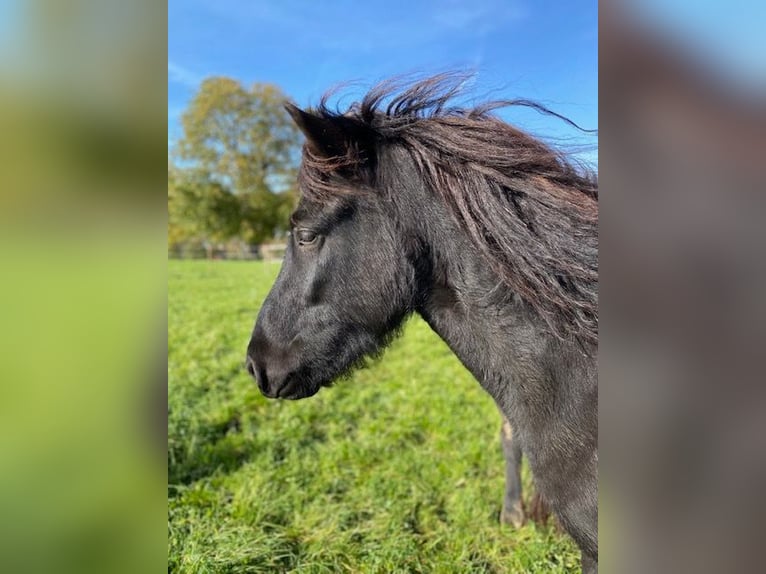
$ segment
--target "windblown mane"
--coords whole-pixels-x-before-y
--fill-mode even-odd
[[[327,108],[328,95],[312,113],[344,123],[370,135],[373,146],[397,144],[408,150],[428,187],[447,204],[454,216],[500,279],[536,310],[559,338],[574,339],[594,347],[598,338],[598,188],[596,176],[577,168],[565,155],[494,116],[491,111],[509,105],[528,106],[575,124],[535,103],[524,100],[495,101],[467,109],[450,105],[466,77],[446,73],[403,87],[394,80],[375,86],[360,102],[352,104],[345,113]],[[320,199],[326,195],[351,192],[331,176],[341,170],[346,177],[375,153],[361,145],[352,145],[345,157],[320,158],[305,147],[300,178],[303,193]]]

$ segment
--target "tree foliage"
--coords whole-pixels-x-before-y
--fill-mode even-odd
[[[193,237],[217,241],[238,237],[249,243],[259,243],[286,229],[288,217],[296,196],[294,184],[299,151],[300,134],[282,105],[286,97],[276,86],[256,83],[249,90],[237,81],[223,76],[205,79],[182,117],[183,136],[176,144],[177,167],[169,169],[170,242]]]
[[[185,239],[194,239],[206,242],[223,242],[240,233],[242,217],[241,199],[220,183],[208,178],[204,172],[197,170],[187,170],[180,172],[171,168],[169,172],[168,200],[169,212],[169,230],[171,243],[183,241]]]

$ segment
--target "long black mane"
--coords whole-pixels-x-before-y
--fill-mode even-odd
[[[302,193],[317,200],[336,194],[357,193],[374,187],[374,169],[396,169],[396,166],[374,166],[381,145],[400,145],[409,152],[428,188],[449,206],[450,211],[503,283],[536,310],[560,339],[574,339],[594,349],[598,336],[598,186],[596,176],[580,168],[564,154],[494,116],[492,111],[508,105],[524,105],[561,117],[539,105],[525,100],[495,101],[468,108],[452,105],[466,77],[453,74],[444,74],[406,85],[392,81],[381,83],[345,111],[329,109],[327,95],[312,113],[343,123],[344,131],[359,134],[343,156],[325,158],[305,147],[300,177]]]

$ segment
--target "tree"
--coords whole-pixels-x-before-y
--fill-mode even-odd
[[[296,195],[293,185],[299,154],[300,134],[283,107],[285,96],[276,86],[257,83],[248,90],[235,80],[221,76],[205,79],[182,117],[183,136],[177,144],[178,158],[194,172],[193,186],[183,188],[189,197],[196,195],[204,204],[200,211],[188,215],[203,219],[201,227],[210,230],[215,228],[217,233],[232,232],[232,236],[238,234],[249,243],[258,243],[275,235],[287,226],[287,215],[292,207]],[[238,213],[240,225],[235,232],[228,219],[230,211]]]
[[[181,171],[169,166],[168,181],[168,234],[169,244],[173,246],[190,239],[200,241],[205,244],[208,257],[212,256],[213,242],[223,242],[240,233],[242,218],[242,201],[221,184],[212,180],[203,171],[190,169]]]

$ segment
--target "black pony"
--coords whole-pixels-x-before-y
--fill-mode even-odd
[[[573,166],[563,155],[490,114],[493,109],[508,104],[535,105],[525,101],[492,103],[468,109],[450,107],[463,79],[444,74],[401,88],[390,82],[376,87],[344,113],[329,110],[325,98],[317,109],[304,111],[288,103],[287,109],[306,137],[299,179],[301,200],[291,219],[292,233],[281,272],[262,307],[248,349],[247,367],[266,397],[293,399],[308,398],[385,345],[410,313],[418,313],[440,335],[496,402],[511,425],[532,470],[538,490],[582,550],[584,571],[597,572],[597,487],[598,191],[596,178]]]

